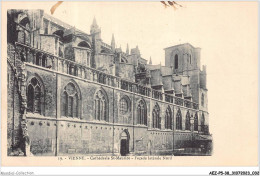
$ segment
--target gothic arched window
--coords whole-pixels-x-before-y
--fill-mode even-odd
[[[161,129],[161,125],[160,110],[158,104],[156,104],[154,108],[152,113],[153,121],[153,128],[156,128]]]
[[[100,90],[95,94],[95,119],[98,120],[108,121],[109,120],[108,117],[108,101],[104,93]]]
[[[119,107],[119,109],[121,114],[126,114],[129,110],[130,106],[129,102],[126,97],[122,97],[124,98],[121,98],[119,104],[120,102]]]
[[[176,129],[178,130],[182,130],[182,115],[180,110],[179,108],[176,116]]]
[[[137,108],[137,124],[147,125],[147,112],[146,105],[144,101],[145,100],[141,100],[138,105]]]
[[[166,110],[165,119],[165,129],[172,129],[172,115],[170,107],[169,106]]]
[[[190,125],[191,127],[190,120],[190,115],[189,110],[186,115],[185,126],[185,130],[190,130]]]
[[[175,54],[174,61],[175,65],[174,63],[175,66],[175,69],[178,69],[178,56],[179,55]]]
[[[28,112],[37,113],[42,114],[43,113],[44,101],[43,99],[44,95],[44,90],[41,83],[39,81],[36,77],[34,77],[28,82],[27,93],[27,102]]]
[[[196,112],[194,119],[194,131],[198,131],[198,116]]]
[[[80,99],[79,97],[79,93],[76,87],[73,83],[68,83],[65,87],[63,92],[62,95],[62,116],[71,117],[75,117],[79,118],[79,110],[80,108],[79,103]]]

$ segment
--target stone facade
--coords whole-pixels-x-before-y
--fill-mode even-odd
[[[208,104],[206,82],[206,66],[200,71],[200,49],[194,47],[189,44],[184,44],[171,47],[165,49],[165,66],[148,64],[146,59],[142,58],[138,47],[123,52],[120,48],[115,48],[115,40],[113,35],[111,45],[102,42],[101,31],[95,18],[91,27],[90,35],[46,14],[41,10],[9,10],[8,15],[8,128],[8,155],[46,155],[89,154],[153,155],[172,154],[177,150],[184,148],[197,147],[206,141],[211,142],[208,126]]]

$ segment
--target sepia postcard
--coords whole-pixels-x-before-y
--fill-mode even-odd
[[[135,2],[84,2],[55,1],[51,2],[2,2],[2,42],[1,86],[2,90],[1,115],[1,149],[3,166],[257,166],[258,162],[258,27],[258,2],[205,2],[171,1]]]

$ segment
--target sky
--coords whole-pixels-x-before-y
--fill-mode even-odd
[[[258,128],[257,124],[258,96],[258,6],[257,2],[185,2],[181,1],[178,3],[185,7],[175,10],[171,7],[166,8],[159,2],[63,2],[54,12],[53,16],[79,29],[89,33],[94,16],[96,17],[97,23],[101,28],[101,36],[104,42],[110,44],[113,33],[114,34],[117,47],[121,46],[124,51],[128,42],[130,48],[139,47],[142,57],[148,60],[151,56],[153,64],[158,64],[161,62],[164,66],[164,48],[177,44],[188,43],[201,48],[201,64],[207,65],[207,80],[209,111],[210,130],[213,135],[214,143],[214,152],[216,157],[214,161],[209,158],[204,160],[210,163],[218,162],[220,165],[226,162],[232,163],[245,162],[253,162],[252,158],[256,159],[257,133]],[[50,9],[56,2],[38,2],[31,5],[24,3],[18,7],[26,8],[43,9],[50,14]]]
[[[202,30],[198,30],[197,24],[201,24],[202,23],[207,24],[209,20],[205,21],[201,17],[207,13],[196,14],[199,12],[194,7],[194,3],[189,4],[184,2],[179,3],[185,7],[175,10],[171,7],[165,8],[164,5],[159,2],[150,2],[146,3],[140,2],[131,3],[127,2],[105,2],[93,3],[89,2],[81,3],[77,3],[63,2],[56,10],[53,16],[58,18],[88,33],[94,17],[95,16],[98,24],[101,28],[102,32],[101,34],[103,41],[109,44],[111,43],[112,34],[114,33],[117,47],[122,47],[123,51],[125,51],[128,42],[130,48],[134,48],[138,45],[142,55],[147,60],[151,57],[154,64],[164,63],[164,48],[174,45],[188,42],[192,44],[196,47],[203,47],[203,41],[200,36],[209,33],[205,31],[210,30],[206,25]],[[46,8],[45,12],[50,13],[49,8]],[[186,19],[190,19],[188,23]],[[215,13],[210,14],[215,16]]]

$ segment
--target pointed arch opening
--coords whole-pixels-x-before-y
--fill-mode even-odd
[[[182,115],[180,109],[178,109],[176,117],[176,130],[182,130]]]
[[[147,127],[147,107],[145,101],[146,100],[141,99],[143,100],[140,100],[137,106],[137,124],[146,125]]]
[[[108,110],[108,102],[109,104],[108,100],[107,95],[103,89],[98,90],[95,94],[94,99],[95,118],[95,120],[103,121],[107,121],[107,122],[109,121]]]
[[[188,131],[192,130],[189,128],[191,127],[190,120],[190,115],[189,110],[186,115],[185,126],[185,130],[190,130]]]
[[[120,114],[124,115],[131,111],[131,102],[128,96],[124,96],[120,99],[119,104],[119,110]]]
[[[157,103],[154,107],[152,114],[153,122],[153,128],[156,128],[161,129],[161,120],[160,113],[160,109],[158,104]]]
[[[62,105],[61,108],[62,112],[62,116],[76,118],[80,118],[81,102],[80,93],[79,88],[77,84],[71,81],[64,87],[61,97],[61,101]]]
[[[203,112],[202,114],[201,121],[201,125],[205,125],[205,117]]]
[[[34,76],[27,80],[27,110],[28,112],[35,113],[43,115],[44,113],[44,95],[45,95],[44,91],[44,87],[42,81],[38,77]]]
[[[178,56],[179,55],[175,54],[174,59],[174,68],[177,69],[178,69]]]
[[[165,119],[165,129],[172,129],[170,130],[174,129],[172,127],[172,114],[170,106],[168,106],[167,110],[166,108]]]
[[[129,154],[129,145],[130,135],[127,129],[123,130],[123,131],[120,136],[120,152],[121,156],[127,156],[125,155]]]
[[[28,17],[26,16],[25,16],[20,20],[19,24],[23,26],[28,29],[30,24],[30,21]]]

